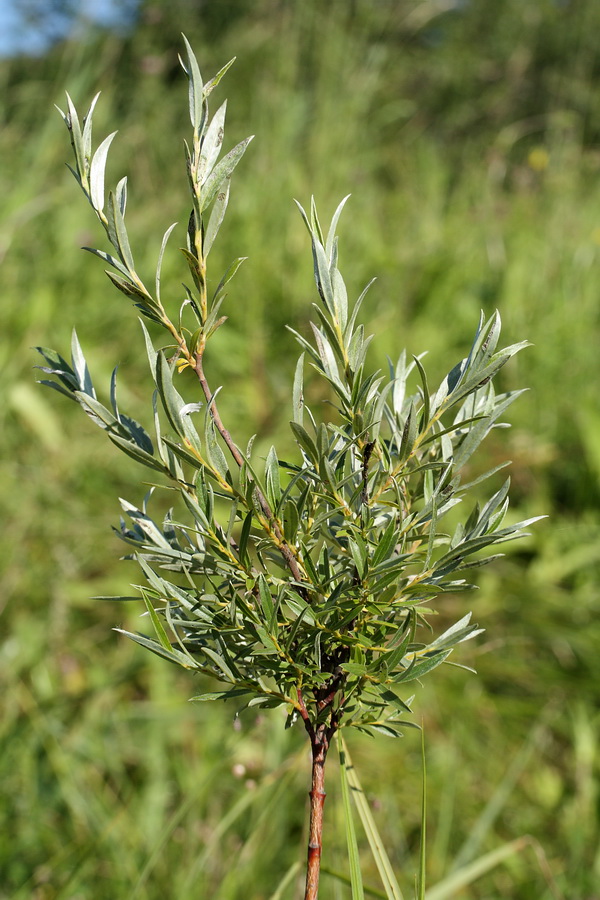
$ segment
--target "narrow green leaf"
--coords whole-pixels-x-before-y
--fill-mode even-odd
[[[89,160],[86,160],[82,134],[78,115],[75,107],[69,94],[66,92],[68,114],[65,118],[65,120],[70,132],[71,140],[76,160],[78,173],[87,181],[88,170],[89,166]]]
[[[211,211],[203,242],[203,249],[205,257],[209,254],[224,218],[228,204],[230,192],[230,180],[228,177],[217,194],[213,207]]]
[[[161,322],[162,320],[158,312],[155,304],[151,302],[147,294],[128,279],[124,278],[106,269],[105,273],[117,289],[134,301],[136,307],[141,311],[143,315],[155,322]]]
[[[163,626],[159,616],[145,591],[142,591],[142,597],[151,620],[159,642],[164,649],[170,652],[173,649],[170,641]]]
[[[130,246],[124,219],[116,196],[111,192],[109,192],[107,215],[108,221],[116,236],[115,246],[128,273],[135,274],[135,266]]]
[[[42,385],[53,389],[67,397],[72,400],[77,400],[72,389],[70,390],[55,382],[45,379],[41,379],[36,382]],[[40,366],[35,368],[41,368]]]
[[[294,421],[301,426],[303,425],[304,399],[303,390],[303,384],[304,352],[299,357],[296,367],[293,385],[292,401],[293,409],[293,417]]]
[[[426,657],[418,661],[416,656],[412,657],[411,664],[403,673],[394,677],[393,680],[396,683],[407,683],[417,679],[427,674],[445,661],[452,651],[449,650],[439,652],[428,658]],[[408,659],[411,659],[410,654]]]
[[[346,327],[344,338],[347,341],[351,338],[355,324],[356,318],[368,291],[372,285],[376,280],[376,278],[372,278],[365,287],[354,305],[350,318]]]
[[[367,667],[365,664],[355,663],[351,663],[349,662],[340,664],[340,668],[344,671],[355,676],[360,677],[364,676],[367,672]],[[354,611],[353,614],[354,617]]]
[[[119,208],[123,217],[125,216],[127,201],[127,185],[128,181],[126,175],[118,181],[115,191],[115,194]]]
[[[378,539],[376,548],[371,559],[371,567],[374,568],[389,557],[392,553],[398,541],[398,529],[396,521],[392,518],[382,536]]]
[[[227,179],[229,179],[244,153],[254,136],[253,135],[248,137],[236,145],[215,167],[203,185],[200,197],[200,212],[202,213],[213,201]]]
[[[403,461],[409,456],[414,446],[417,432],[417,419],[414,404],[411,402],[405,422],[399,452],[399,458]]]
[[[96,397],[87,363],[77,336],[75,329],[73,329],[72,334],[71,346],[72,368],[77,378],[80,390],[85,394],[95,398]]]
[[[311,227],[312,231],[316,236],[321,245],[324,245],[324,238],[322,229],[319,220],[314,195],[311,198]]]
[[[240,559],[245,566],[250,567],[250,558],[248,550],[248,543],[251,531],[253,516],[253,512],[251,511],[246,514],[239,539],[239,555]]]
[[[202,141],[201,146],[198,168],[198,181],[202,185],[210,174],[218,158],[222,145],[224,137],[224,125],[227,106],[227,101],[225,101],[214,115],[207,129]]]
[[[167,243],[170,236],[177,224],[175,221],[165,232],[162,241],[157,263],[155,284],[156,290],[156,298],[159,303],[160,301],[160,291],[161,277],[162,263]]]
[[[348,312],[348,301],[346,285],[338,269],[334,268],[331,276],[333,293],[333,301],[336,318],[342,331],[344,330],[347,322]]]
[[[205,693],[191,697],[189,701],[198,701],[202,702],[211,701],[223,700],[223,701],[242,696],[247,696],[251,691],[247,688],[233,688],[231,689]]]
[[[85,160],[90,160],[92,156],[92,133],[93,113],[98,100],[100,96],[100,91],[93,98],[89,108],[83,119],[83,124],[82,141]]]
[[[298,536],[298,531],[300,522],[298,510],[296,504],[292,499],[288,499],[285,503],[283,507],[284,535],[285,539],[292,545],[296,543]]]
[[[126,454],[136,461],[156,471],[163,473],[165,472],[165,466],[157,459],[152,455],[144,450],[135,443],[114,433],[109,433],[110,440]]]
[[[114,628],[114,630],[128,637],[132,640],[159,656],[187,669],[200,668],[196,665],[192,665],[189,657],[179,650],[173,648],[169,651],[157,641],[138,633],[132,633],[126,630],[119,628]]]
[[[348,390],[341,380],[333,349],[329,341],[323,332],[312,323],[311,325],[315,338],[323,371],[324,371],[333,385],[339,388],[340,392],[349,398]]]
[[[92,205],[97,212],[102,212],[104,208],[104,191],[105,171],[108,151],[113,140],[117,132],[112,132],[100,145],[97,149],[91,161],[89,178],[90,180],[90,194]]]
[[[163,352],[161,350],[156,357],[156,382],[165,412],[172,427],[179,436],[183,437],[185,433],[181,411],[185,404],[183,399],[173,385],[173,371]]]
[[[306,453],[309,459],[316,465],[318,465],[319,459],[316,446],[314,442],[306,430],[298,422],[294,421],[290,422],[290,426],[299,445]]]
[[[339,204],[332,218],[331,223],[325,246],[326,255],[330,263],[332,261],[332,257],[337,225],[342,211],[344,207],[351,195],[349,193]]]
[[[418,370],[421,380],[422,386],[423,402],[422,417],[423,427],[429,423],[430,417],[430,397],[427,378],[424,368],[420,360],[417,356],[413,356],[414,362]]]
[[[224,454],[216,438],[216,431],[213,420],[207,415],[205,426],[205,432],[206,454],[210,463],[219,474],[223,480],[227,480],[229,473],[229,468]]]
[[[279,472],[279,459],[275,448],[273,445],[270,449],[266,459],[265,474],[265,482],[267,490],[267,496],[272,509],[276,512],[281,498],[281,490]]]
[[[161,437],[160,440],[165,445],[182,461],[191,466],[198,471],[204,468],[204,464],[197,457],[184,447],[183,447],[175,441],[167,437]]]
[[[236,259],[235,259],[226,272],[219,283],[213,295],[213,304],[217,302],[220,298],[226,285],[228,284],[235,275],[242,264],[248,257],[241,257]]]
[[[219,83],[222,78],[235,61],[237,57],[233,57],[226,65],[222,67],[219,71],[204,87],[204,96],[208,97],[210,94]]]
[[[264,615],[265,621],[270,625],[274,618],[275,608],[270,589],[265,576],[261,573],[258,578],[259,595]]]
[[[319,240],[313,234],[313,240],[312,244],[314,264],[314,275],[316,284],[320,295],[326,307],[331,315],[335,314],[333,290],[329,268],[329,264],[323,247]]]
[[[119,271],[124,276],[129,279],[129,272],[125,265],[118,259],[107,252],[94,248],[84,246],[82,249],[93,254],[108,263]]]
[[[227,664],[223,656],[214,650],[204,644],[201,649],[201,652],[209,658],[220,672],[221,672],[229,682],[235,684],[237,680],[235,675]]]
[[[202,78],[196,57],[186,36],[182,35],[185,45],[187,53],[187,66],[182,65],[188,76],[189,82],[189,110],[190,120],[195,132],[198,134],[201,132],[203,123],[203,102],[204,102]]]
[[[154,348],[148,331],[142,319],[139,319],[142,328],[150,369],[155,384],[157,380],[157,357],[158,355]]]

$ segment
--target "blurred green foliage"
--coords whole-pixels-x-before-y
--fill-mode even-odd
[[[243,164],[213,266],[219,272],[234,256],[249,255],[228,301],[229,325],[215,339],[210,364],[212,383],[229,385],[220,395],[221,410],[243,439],[257,429],[263,447],[287,441],[288,397],[296,351],[283,323],[304,331],[313,287],[304,229],[291,201],[315,193],[325,218],[345,192],[354,193],[340,229],[346,280],[358,292],[372,275],[379,276],[368,300],[377,335],[372,354],[429,351],[441,367],[465,349],[481,308],[502,313],[507,341],[529,338],[535,345],[506,369],[505,388],[529,384],[532,390],[510,411],[514,427],[487,441],[488,462],[512,456],[513,498],[519,516],[549,513],[533,538],[482,575],[474,611],[488,634],[460,657],[480,670],[477,678],[458,672],[418,692],[414,707],[424,715],[429,760],[430,884],[442,879],[453,867],[526,833],[538,839],[544,858],[519,853],[463,891],[465,898],[549,898],[544,865],[566,897],[592,900],[600,878],[598,787],[599,739],[600,432],[597,274],[600,263],[599,6],[594,0],[473,0],[463,3],[405,0],[301,0],[167,0],[142,4],[138,26],[128,36],[91,32],[57,46],[44,58],[4,60],[0,65],[0,152],[2,299],[0,306],[0,511],[3,519],[0,669],[2,679],[0,897],[27,900],[184,897],[268,898],[302,851],[304,777],[285,761],[304,750],[302,734],[284,733],[278,720],[232,722],[230,710],[187,706],[188,680],[111,633],[111,625],[135,626],[135,612],[87,598],[126,591],[132,572],[111,532],[120,495],[138,503],[136,465],[118,457],[72,409],[34,385],[32,345],[67,347],[74,322],[99,383],[108,381],[114,358],[121,360],[123,404],[135,415],[146,376],[135,315],[79,246],[90,243],[91,220],[63,164],[69,155],[58,113],[66,88],[82,107],[102,88],[96,119],[97,137],[117,120],[122,132],[113,145],[110,178],[130,174],[130,232],[141,266],[152,272],[164,227],[186,217],[181,142],[186,130],[176,52],[184,29],[206,71],[215,71],[234,54],[239,58],[228,76],[230,142],[257,133]],[[403,745],[357,739],[350,748],[408,896],[417,864],[419,743],[409,736]],[[345,866],[340,801],[332,786],[326,844],[335,869]],[[184,276],[175,253],[165,261],[164,282]],[[346,896],[335,881],[323,879],[323,900]],[[448,621],[461,616],[463,601],[448,599]],[[365,880],[377,885],[377,872],[366,869]]]

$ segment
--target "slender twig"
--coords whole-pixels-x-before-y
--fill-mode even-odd
[[[306,579],[300,568],[294,552],[282,533],[274,513],[262,491],[256,486],[256,497],[265,515],[271,524],[278,543],[278,547],[296,583],[295,587],[297,592],[308,602],[309,596],[307,588],[302,585]],[[217,429],[238,467],[242,468],[244,464],[244,459],[239,449],[235,444],[230,433],[223,423],[221,418],[212,392],[206,378],[203,367],[203,353],[197,352],[194,368],[209,407],[210,414]]]

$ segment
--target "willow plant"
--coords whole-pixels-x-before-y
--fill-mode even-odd
[[[205,357],[211,338],[227,319],[221,312],[227,286],[243,260],[237,259],[217,283],[208,277],[209,256],[226,214],[232,174],[251,141],[249,137],[222,156],[226,103],[210,117],[208,101],[231,62],[205,84],[190,45],[184,37],[192,135],[185,149],[191,208],[183,254],[190,272],[187,285],[163,288],[160,268],[174,224],[167,229],[160,248],[154,283],[148,286],[136,269],[126,227],[127,179],[105,195],[105,167],[114,132],[92,151],[92,119],[97,96],[81,122],[69,95],[64,116],[75,159],[71,170],[104,231],[110,250],[85,248],[107,264],[109,281],[138,309],[151,376],[149,414],[153,435],[118,406],[115,368],[105,404],[99,400],[78,337],[73,333],[70,363],[51,349],[42,348],[44,383],[78,403],[115,446],[177,491],[180,505],[159,522],[151,518],[151,491],[140,505],[123,501],[120,535],[139,566],[142,584],[136,586],[151,633],[123,633],[164,659],[217,681],[193,699],[234,701],[240,707],[283,708],[286,727],[302,724],[313,752],[305,900],[317,898],[322,841],[325,763],[334,737],[343,729],[397,737],[411,721],[407,687],[448,661],[454,647],[480,633],[468,613],[440,635],[429,626],[433,600],[472,588],[464,573],[497,557],[489,549],[521,535],[531,520],[507,525],[508,481],[462,519],[455,509],[489,473],[470,481],[465,476],[473,454],[520,392],[496,393],[492,378],[525,343],[498,349],[501,317],[481,318],[470,350],[432,392],[420,357],[401,355],[388,371],[371,371],[365,362],[371,338],[357,317],[367,290],[351,303],[338,264],[337,224],[346,200],[341,201],[327,230],[322,228],[313,202],[308,213],[299,207],[310,236],[318,296],[310,337],[293,332],[302,349],[293,381],[290,426],[298,449],[296,461],[285,461],[272,446],[264,460],[237,443],[218,412],[218,389],[206,380]],[[303,381],[306,362],[322,379],[335,411],[326,422],[305,404]],[[349,844],[354,897],[362,896],[351,822]],[[389,897],[400,896],[392,874],[383,877]],[[348,796],[347,766],[342,765],[344,796]],[[167,344],[156,350],[155,339],[162,332]],[[178,377],[189,368],[194,379]]]

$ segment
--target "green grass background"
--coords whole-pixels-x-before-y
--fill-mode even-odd
[[[186,81],[178,69],[179,31],[186,31],[208,78],[234,54],[238,59],[219,92],[229,98],[227,146],[252,132],[257,136],[236,173],[226,224],[211,257],[215,279],[235,256],[249,256],[227,299],[228,324],[214,340],[209,363],[212,383],[224,385],[220,407],[239,443],[256,431],[265,450],[272,441],[292,453],[287,425],[296,348],[284,325],[305,331],[315,295],[307,235],[291,199],[316,196],[324,219],[347,192],[353,194],[340,226],[341,267],[354,296],[376,274],[362,319],[377,336],[369,360],[384,366],[386,354],[429,352],[429,370],[440,378],[467,348],[481,310],[501,312],[506,340],[533,341],[504,374],[504,386],[532,388],[510,411],[513,427],[490,436],[481,465],[511,457],[515,516],[550,516],[481,576],[479,594],[445,598],[440,618],[451,622],[471,608],[487,633],[459,654],[479,675],[444,668],[416,693],[415,718],[425,724],[428,762],[428,885],[517,837],[532,836],[525,848],[450,897],[594,900],[599,896],[600,574],[600,351],[600,69],[596,45],[600,7],[594,0],[472,0],[464,5],[424,0],[210,0],[143,3],[139,24],[126,36],[88,30],[38,59],[19,58],[0,62],[0,262],[0,510],[2,519],[0,616],[0,898],[15,900],[262,900],[299,897],[296,878],[277,888],[304,853],[308,756],[302,731],[284,732],[282,718],[186,703],[199,684],[114,634],[112,625],[137,626],[139,609],[92,601],[91,596],[125,592],[136,574],[109,527],[118,520],[118,496],[140,503],[144,473],[118,454],[71,404],[35,385],[33,345],[66,350],[75,324],[97,384],[107,386],[111,368],[120,362],[122,406],[147,423],[148,376],[138,322],[127,300],[111,288],[98,261],[77,249],[101,238],[68,170],[69,140],[52,103],[62,104],[66,88],[82,110],[100,89],[95,140],[118,127],[108,180],[130,175],[129,228],[141,273],[151,276],[164,228],[187,217],[182,141],[187,133]],[[402,742],[352,737],[351,750],[405,894],[412,897],[419,842],[420,742],[411,730]],[[346,871],[341,803],[332,759],[325,840],[326,865]],[[165,261],[164,281],[178,303],[183,269],[174,249]],[[324,874],[322,900],[350,897],[347,886]],[[381,887],[361,831],[365,883]]]

